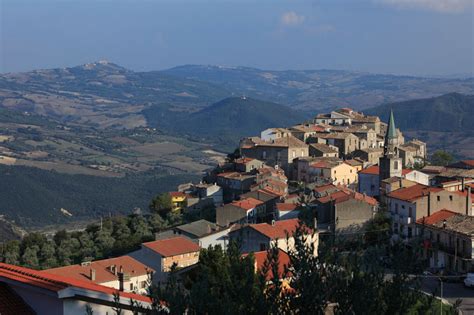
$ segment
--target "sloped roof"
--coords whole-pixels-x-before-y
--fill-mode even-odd
[[[287,203],[276,203],[276,209],[279,211],[291,211],[296,210],[298,206],[297,204]]]
[[[247,210],[249,210],[261,205],[265,203],[261,201],[252,197],[248,197],[240,200],[234,201],[231,204],[237,207]]]
[[[447,209],[442,209],[440,210],[435,212],[429,216],[420,218],[417,221],[418,224],[433,225],[443,221],[444,220],[452,216],[457,214],[457,213]]]
[[[89,281],[96,283],[103,283],[116,280],[118,279],[116,274],[112,271],[111,266],[115,267],[117,272],[121,266],[124,273],[133,277],[138,276],[147,275],[148,271],[154,271],[128,255],[118,257],[90,262],[90,265],[85,265],[83,266],[79,264],[55,268],[50,269],[43,271],[52,274],[70,277],[80,280]],[[90,277],[90,273],[91,269],[95,269],[95,282]]]
[[[421,184],[417,184],[412,186],[408,187],[401,188],[392,192],[388,195],[388,197],[411,202],[416,200],[426,195],[431,191],[432,192],[438,192],[443,190],[442,188],[434,187],[429,187]]]
[[[338,186],[338,191],[333,192],[325,196],[321,197],[317,199],[318,202],[323,203],[333,202],[336,204],[352,199],[364,202],[373,206],[376,206],[378,203],[376,199],[371,197],[364,194],[359,193],[344,187]]]
[[[386,136],[386,138],[391,139],[396,138],[397,136],[397,132],[394,119],[393,110],[391,110],[388,124],[388,128]]]
[[[374,165],[357,172],[360,174],[378,175],[379,175],[380,170],[378,165]],[[402,169],[402,175],[405,175],[413,171],[414,170],[408,169]]]
[[[285,268],[289,266],[290,266],[291,261],[289,255],[284,251],[280,249],[279,248],[278,261],[278,274],[280,279],[287,275],[285,275]],[[268,255],[267,251],[261,251],[257,252],[254,252],[255,263],[257,271],[262,271],[264,267]],[[271,280],[273,276],[271,271],[270,269],[266,275],[266,279],[267,281]],[[246,253],[245,256],[247,255]]]
[[[255,230],[271,239],[285,239],[287,234],[291,236],[295,232],[297,227],[299,223],[299,219],[291,219],[287,220],[276,221],[273,225],[266,223],[254,224],[250,224],[249,227]]]
[[[196,221],[186,224],[175,227],[175,229],[180,230],[189,234],[191,234],[197,237],[201,237],[210,234],[210,233],[218,231],[219,229],[218,225],[216,224],[203,219]]]
[[[161,256],[166,257],[174,256],[187,253],[197,252],[201,249],[198,244],[182,236],[176,237],[144,243],[142,245],[160,254]]]
[[[0,263],[0,282],[2,278],[44,289],[54,292],[58,292],[70,287],[73,287],[106,294],[111,296],[117,292],[117,290],[87,281],[78,280],[71,277],[67,277],[59,275],[51,274],[45,271],[39,271],[23,267],[16,266],[4,263]],[[125,292],[120,292],[121,297],[129,298],[143,302],[151,303],[151,298],[137,294]]]

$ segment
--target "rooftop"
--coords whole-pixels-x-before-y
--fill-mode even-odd
[[[245,210],[250,210],[254,208],[263,204],[265,203],[261,201],[252,197],[248,197],[240,200],[234,201],[231,204],[234,206],[241,208]]]
[[[441,188],[433,187],[429,187],[421,184],[417,184],[412,186],[408,187],[401,188],[392,192],[388,195],[388,197],[411,202],[416,200],[424,196],[429,194],[429,192],[438,192],[444,190]]]
[[[379,175],[380,170],[378,165],[374,165],[359,171],[359,174]],[[402,175],[405,175],[413,171],[410,169],[402,169]]]
[[[203,236],[208,235],[219,230],[219,228],[217,224],[208,221],[203,219],[196,221],[186,224],[175,227],[176,230],[179,230],[184,232],[195,236],[199,238]]]
[[[59,275],[52,274],[45,271],[39,271],[23,267],[16,266],[4,263],[0,263],[0,280],[6,279],[22,283],[26,285],[40,288],[54,292],[59,292],[68,288],[77,288],[109,295],[110,300],[117,291],[116,289],[111,288],[96,284],[89,281],[84,281]],[[120,292],[121,297],[135,300],[147,303],[151,303],[151,298],[137,294],[124,292]]]
[[[291,263],[289,255],[284,251],[280,249],[279,248],[278,261],[278,274],[280,278],[280,279],[285,277],[285,271],[290,264]],[[258,251],[260,252],[255,252],[253,253],[255,260],[256,270],[261,272],[264,268],[266,260],[267,260],[268,252],[266,251]],[[266,276],[267,282],[271,280],[273,275],[271,270],[269,270],[265,276]],[[246,256],[247,254],[243,255]]]
[[[126,255],[119,257],[101,260],[93,261],[89,264],[79,264],[55,268],[49,269],[44,271],[51,274],[65,276],[80,280],[89,281],[96,283],[103,283],[117,280],[117,272],[122,268],[123,272],[133,277],[136,276],[147,275],[148,272],[153,270],[131,257]],[[92,280],[90,275],[91,269],[95,270],[95,280]]]
[[[276,203],[276,209],[279,211],[291,211],[296,210],[298,206],[297,204],[287,203]]]
[[[271,239],[284,239],[287,235],[291,236],[295,232],[297,227],[299,223],[299,219],[291,219],[287,220],[275,221],[274,225],[268,224],[269,223],[250,224],[249,227],[266,236]]]
[[[167,257],[179,255],[187,253],[197,252],[201,249],[198,244],[182,236],[176,237],[144,243],[142,245],[158,253],[163,257]]]
[[[310,146],[317,150],[324,153],[338,153],[338,150],[334,148],[329,146],[330,145],[319,143],[314,143],[310,144]]]
[[[437,211],[430,216],[425,218],[424,224],[432,226],[438,228],[456,232],[470,236],[474,236],[474,217],[461,214],[445,209]],[[416,221],[419,224],[423,224],[422,218]]]
[[[327,191],[327,195],[317,199],[318,202],[323,203],[334,202],[334,204],[342,203],[351,199],[357,200],[368,204],[372,206],[376,206],[378,204],[377,200],[372,197],[360,193],[341,186],[337,186],[337,191],[331,190],[333,191]]]

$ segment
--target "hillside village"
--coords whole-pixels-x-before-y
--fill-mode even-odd
[[[262,270],[271,248],[278,248],[280,269],[287,268],[299,237],[313,249],[312,255],[317,256],[320,247],[337,235],[363,234],[377,215],[390,219],[391,242],[409,245],[415,238],[423,240],[423,257],[431,270],[441,270],[463,275],[473,270],[474,222],[473,216],[474,160],[465,160],[445,166],[433,166],[426,163],[428,155],[426,143],[416,139],[405,139],[402,131],[396,127],[396,113],[392,112],[388,121],[384,122],[375,116],[368,116],[348,108],[342,108],[326,114],[319,114],[306,122],[290,127],[277,126],[261,131],[260,135],[242,139],[238,149],[222,163],[206,173],[200,183],[184,183],[168,195],[172,204],[172,213],[193,213],[198,220],[155,233],[155,240],[143,243],[140,248],[120,257],[92,261],[40,271],[0,263],[0,278],[7,278],[11,287],[18,288],[26,283],[38,289],[19,294],[25,301],[28,297],[33,309],[48,308],[51,304],[37,302],[47,290],[71,293],[55,295],[58,301],[68,297],[71,307],[83,307],[83,295],[95,309],[109,310],[115,289],[122,296],[118,303],[131,312],[128,300],[140,301],[143,309],[152,304],[152,300],[146,296],[150,285],[166,285],[171,273],[183,279],[198,266],[201,250],[218,244],[224,249],[237,240],[242,255],[254,254],[257,270]],[[202,219],[202,211],[211,211],[213,220]],[[287,274],[283,280],[290,284]]]

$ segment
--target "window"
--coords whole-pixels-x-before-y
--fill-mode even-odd
[[[140,288],[143,289],[146,287],[146,281],[141,281],[140,284]]]
[[[412,207],[409,207],[409,217],[412,217],[413,215],[412,211]]]
[[[395,213],[399,214],[398,213],[398,209],[399,211],[398,207],[398,203],[396,203],[395,206]]]
[[[266,151],[263,151],[262,154],[262,159],[266,159]]]
[[[133,283],[130,283],[130,291],[133,291]]]
[[[436,236],[436,240],[438,244],[440,241],[440,235],[439,232]]]
[[[401,208],[404,209],[405,209],[405,205],[402,205]]]
[[[408,238],[412,238],[412,228],[410,227],[408,227]]]
[[[453,198],[451,194],[449,197],[450,202],[451,201],[453,201]]]
[[[394,170],[398,170],[398,161],[395,161],[394,164]]]
[[[292,152],[292,157],[295,158],[296,158],[296,152],[294,149]]]
[[[350,184],[350,180],[348,178],[347,180],[347,184],[349,185]]]
[[[440,196],[437,196],[437,200],[439,203],[440,199]]]

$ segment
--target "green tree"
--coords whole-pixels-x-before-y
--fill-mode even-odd
[[[171,197],[169,193],[162,193],[153,198],[150,203],[149,208],[151,212],[157,213],[164,217],[172,210],[172,202]]]
[[[3,254],[2,252],[3,258],[2,260],[4,263],[16,265],[20,263],[20,241],[14,240],[9,242],[8,242],[3,245]]]
[[[431,157],[431,164],[441,166],[445,166],[452,163],[454,161],[454,157],[449,152],[441,150],[437,150],[439,151],[434,152]]]
[[[46,269],[56,267],[58,263],[57,261],[55,244],[53,242],[49,241],[45,243],[44,243],[42,247],[41,246],[40,257],[40,266],[42,269]]]
[[[39,262],[38,255],[39,249],[38,245],[33,245],[30,247],[26,247],[23,254],[21,258],[22,262],[23,265],[30,268],[37,269],[39,266]]]

